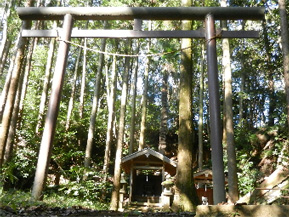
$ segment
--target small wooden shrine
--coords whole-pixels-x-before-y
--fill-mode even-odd
[[[197,194],[200,202],[203,205],[213,205],[213,177],[212,170],[207,169],[205,170],[204,170],[194,173],[194,180],[196,187]]]
[[[129,195],[129,202],[144,202],[159,203],[163,190],[162,182],[164,181],[167,175],[172,176],[176,175],[176,169],[177,163],[160,153],[149,148],[144,149],[136,152],[126,156],[122,160],[122,167],[126,174],[129,174],[130,178],[130,182],[129,184],[130,188]]]

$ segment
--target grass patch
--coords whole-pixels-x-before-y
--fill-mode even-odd
[[[0,207],[9,207],[14,210],[18,210],[23,208],[25,209],[29,207],[36,206],[41,206],[49,208],[57,207],[61,208],[78,207],[95,210],[107,210],[109,205],[98,201],[82,200],[76,197],[72,197],[67,195],[56,192],[51,192],[45,195],[43,201],[37,201],[31,200],[31,192],[27,192],[11,189],[8,191],[0,191]]]

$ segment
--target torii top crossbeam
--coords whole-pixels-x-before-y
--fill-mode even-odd
[[[264,18],[264,13],[265,9],[260,7],[31,7],[27,8],[21,7],[17,9],[17,13],[22,20],[62,20],[66,14],[71,14],[75,20],[131,20],[135,19],[152,20],[204,20],[207,14],[213,14],[216,20],[260,20]]]

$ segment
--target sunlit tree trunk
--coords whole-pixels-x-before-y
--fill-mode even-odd
[[[8,55],[10,46],[11,45],[11,41],[7,36],[8,25],[8,21],[10,14],[10,10],[13,6],[14,4],[14,0],[10,0],[12,1],[6,1],[3,10],[2,19],[3,27],[2,34],[2,38],[0,48],[0,79],[3,72],[4,64],[5,66],[6,59]]]
[[[148,76],[150,68],[150,58],[147,57],[145,65],[144,79],[144,85],[142,98],[142,102],[141,119],[140,131],[139,146],[139,150],[143,149],[145,146],[146,121],[147,113],[147,101],[148,83]],[[151,30],[151,21],[149,21],[149,30]],[[148,44],[148,51],[150,48],[150,41]]]
[[[240,62],[241,66],[241,74],[240,85],[239,102],[239,125],[242,126],[243,124],[243,117],[244,119],[243,114],[244,110],[243,107],[244,95],[243,97],[244,93],[245,81],[244,64],[243,56],[242,54]]]
[[[105,152],[103,170],[104,174],[107,174],[109,166],[111,149],[111,145],[113,136],[113,127],[115,115],[114,116],[115,106],[116,95],[117,83],[117,79],[116,60],[116,56],[113,56],[112,75],[111,88],[109,97],[108,106],[109,111],[108,118],[107,126],[106,143]]]
[[[76,62],[74,68],[74,72],[73,77],[71,83],[71,92],[68,106],[67,113],[66,123],[65,128],[67,132],[70,126],[71,117],[74,105],[74,101],[76,86],[76,82],[79,68],[79,64],[81,56],[82,49],[80,48],[78,48],[78,52]],[[83,47],[83,40],[81,44]]]
[[[89,167],[91,162],[91,154],[93,143],[94,133],[95,129],[97,112],[98,108],[99,97],[100,87],[100,82],[102,75],[103,66],[104,60],[104,56],[105,55],[101,54],[99,56],[99,62],[96,76],[95,81],[95,86],[93,100],[91,113],[90,118],[90,122],[88,131],[88,135],[85,153],[85,157],[84,164],[85,167]],[[105,51],[106,41],[106,39],[102,39],[101,42],[101,51]],[[84,56],[86,56],[85,53]]]
[[[279,10],[281,21],[281,37],[282,43],[283,59],[284,77],[285,87],[287,106],[287,114],[288,130],[289,128],[289,36],[288,25],[288,21],[286,13],[286,7],[285,0],[278,0],[279,6]]]
[[[11,57],[9,68],[6,77],[4,86],[1,93],[0,104],[0,122],[2,121],[3,115],[4,110],[7,98],[10,85],[12,75],[15,64],[15,60],[17,55],[18,48],[17,47],[20,42],[21,38],[19,32],[18,37],[15,43],[15,51],[13,51],[12,59]]]
[[[168,117],[168,95],[167,97],[168,91],[168,73],[167,69],[164,69],[163,74],[161,92],[161,115],[159,139],[159,146],[158,148],[160,153],[165,154],[167,150],[167,140],[166,140],[168,129],[167,125]]]
[[[83,52],[82,73],[81,86],[79,102],[80,102],[79,107],[79,116],[81,120],[83,116],[84,100],[85,91],[86,79],[86,66],[87,50],[87,38],[84,38],[84,47]]]
[[[191,39],[181,39],[181,49],[187,48],[189,49],[182,50],[181,55],[180,77],[179,110],[179,121],[178,144],[178,161],[176,177],[176,196],[173,202],[173,207],[175,210],[180,209],[184,211],[193,211],[198,203],[198,200],[194,183],[193,177],[192,162],[194,161],[192,152],[193,148],[193,138],[192,131],[193,133],[192,118],[192,53],[191,46]],[[182,30],[191,30],[191,21],[183,21],[181,26]],[[192,3],[191,0],[182,0],[182,6],[190,7]]]
[[[145,71],[144,78],[144,86],[142,98],[142,102],[141,119],[140,135],[139,142],[139,150],[143,149],[145,146],[145,137],[146,125],[147,107],[147,97],[148,85],[148,81],[149,65],[149,59],[147,59]]]
[[[43,121],[45,113],[45,106],[47,103],[47,98],[49,87],[50,80],[52,68],[54,52],[55,52],[55,39],[51,39],[50,41],[49,48],[46,65],[44,78],[43,83],[43,87],[40,101],[39,110],[37,121],[37,123],[35,131],[38,136],[40,133],[40,127],[41,129],[43,125]]]
[[[22,92],[26,87],[25,86],[27,85],[24,81],[25,74],[27,71],[23,65],[22,67],[22,71],[20,76],[18,88],[15,101],[14,104],[13,111],[10,123],[9,131],[6,144],[5,156],[4,157],[4,162],[9,162],[11,159],[13,154],[13,150],[15,141],[15,136],[17,128],[17,124],[19,115],[20,106],[21,102],[21,98]],[[25,69],[25,73],[24,71],[23,69]],[[30,45],[33,46],[33,44]]]
[[[133,81],[131,86],[132,94],[132,106],[131,115],[130,128],[131,126],[130,132],[129,149],[129,154],[133,153],[134,149],[135,139],[135,125],[136,105],[137,90],[138,68],[138,58],[136,58],[136,64],[134,69],[133,78],[132,77]],[[138,55],[139,51],[139,43],[135,46],[137,46],[137,50],[136,52]]]
[[[7,40],[5,44],[4,50],[3,51],[2,58],[0,62],[0,78],[2,77],[5,67],[6,62],[9,55],[9,51],[12,43],[11,44],[11,40]]]
[[[2,167],[6,145],[9,130],[10,122],[12,116],[13,108],[16,96],[19,80],[19,79],[21,72],[21,66],[23,59],[24,55],[25,47],[27,43],[27,39],[20,37],[19,41],[17,45],[17,51],[15,59],[13,71],[11,77],[7,100],[5,105],[5,109],[3,114],[2,123],[0,130],[0,167]],[[22,29],[29,29],[31,26],[31,21],[25,21],[24,23],[23,21]],[[28,7],[32,6],[34,2],[33,0],[29,0],[28,2],[27,0],[26,6]]]
[[[125,126],[125,121],[126,105],[127,101],[128,83],[129,74],[130,66],[129,68],[130,63],[129,60],[130,60],[127,56],[125,59],[125,68],[123,74],[122,92],[121,99],[120,115],[119,120],[119,126],[117,140],[115,163],[114,171],[113,186],[112,193],[110,207],[111,210],[117,210],[118,208],[119,196],[120,185],[121,171],[121,166],[122,150],[124,138]],[[127,41],[127,46],[125,47],[130,47],[130,40]]]
[[[1,41],[0,48],[0,60],[1,66],[3,62],[2,61],[4,53],[5,48],[7,43],[9,40],[7,38],[8,23],[8,19],[10,15],[10,10],[13,6],[14,4],[14,0],[10,0],[12,1],[6,1],[3,8],[3,13],[1,17],[2,25],[3,25]],[[0,76],[1,74],[1,69],[0,71]]]
[[[239,121],[238,123],[240,127],[244,125],[243,124],[244,120],[243,121],[244,115],[243,116],[244,111],[244,107],[243,103],[244,99],[245,81],[245,74],[244,69],[245,71],[244,60],[244,53],[243,55],[244,47],[244,39],[241,39],[241,46],[240,53],[241,51],[240,63],[241,67],[240,76],[240,84],[239,101]],[[245,21],[242,21],[242,30],[244,30],[245,25]]]
[[[27,89],[29,81],[29,77],[32,66],[31,67],[33,52],[34,54],[34,50],[37,45],[38,41],[38,38],[32,38],[27,54],[26,60],[25,63],[25,70],[24,75],[21,81],[22,88],[21,92],[21,96],[19,104],[19,122],[21,122],[23,110],[24,108],[24,103],[27,91]],[[34,29],[38,29],[40,22],[39,20],[38,22],[36,22],[34,27],[32,28]],[[23,82],[23,86],[22,84]]]
[[[203,167],[203,114],[203,108],[204,104],[203,100],[204,92],[204,62],[205,58],[204,53],[205,51],[204,44],[202,44],[201,58],[200,69],[200,78],[199,83],[200,87],[199,94],[199,110],[198,129],[198,169],[201,171]]]
[[[223,56],[224,90],[224,100],[225,124],[226,140],[226,144],[228,159],[228,194],[229,197],[227,202],[234,203],[238,200],[238,189],[237,168],[236,157],[234,137],[233,115],[232,104],[232,78],[231,65],[230,48],[228,39],[222,39]],[[223,20],[221,24],[223,30],[227,31],[227,22]],[[221,7],[226,7],[226,0],[221,0]]]

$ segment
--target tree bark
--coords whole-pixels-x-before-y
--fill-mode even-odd
[[[45,106],[47,101],[47,97],[48,93],[50,80],[52,67],[53,60],[55,49],[55,39],[51,39],[50,43],[49,48],[46,65],[45,72],[45,74],[43,84],[43,88],[39,107],[39,111],[37,121],[36,129],[35,131],[38,136],[40,133],[40,128],[42,128],[43,124],[44,115],[45,111]]]
[[[38,38],[32,38],[28,51],[26,59],[25,70],[24,75],[21,81],[22,88],[21,93],[21,97],[19,103],[19,120],[21,123],[21,119],[24,106],[24,102],[26,95],[29,79],[29,78],[31,67],[32,58],[34,50],[37,45],[38,41]],[[40,21],[37,21],[34,25],[33,29],[38,29],[40,24]]]
[[[19,42],[17,46],[17,51],[15,59],[15,62],[12,74],[9,88],[8,95],[3,115],[2,124],[0,130],[0,167],[1,169],[3,163],[6,144],[7,139],[9,130],[10,122],[12,116],[13,108],[16,96],[19,79],[21,71],[21,66],[24,55],[25,47],[27,43],[27,39],[25,38],[20,37]],[[31,21],[25,21],[24,23],[23,21],[22,29],[29,29],[31,26]],[[33,1],[34,0],[29,0],[27,3],[32,5]]]
[[[5,47],[3,51],[2,58],[0,64],[0,78],[3,74],[4,70],[8,55],[9,55],[9,51],[12,43],[11,44],[11,40],[7,40],[5,44]]]
[[[244,60],[243,49],[244,45],[242,44],[241,52],[242,52],[240,61],[241,69],[240,89],[239,98],[239,126],[242,127],[243,125],[244,119],[243,121],[244,115],[243,117],[244,108],[243,104],[245,85],[245,74],[244,70],[245,70],[244,64]],[[244,21],[242,24],[242,31],[244,27]],[[244,43],[243,40],[244,40],[243,38],[242,43]]]
[[[86,50],[87,44],[87,38],[84,38],[84,42],[83,57],[82,73],[81,86],[79,102],[80,102],[79,109],[79,118],[82,119],[83,115],[84,99],[85,90],[86,80],[86,60],[87,48]]]
[[[165,154],[167,150],[167,138],[166,140],[168,129],[167,125],[168,117],[168,95],[167,97],[168,91],[168,71],[165,69],[164,68],[163,75],[161,91],[161,115],[159,139],[159,146],[158,148],[160,153]]]
[[[115,210],[115,212],[118,208],[119,198],[120,183],[121,173],[121,166],[122,150],[124,138],[125,126],[125,117],[127,98],[128,87],[129,69],[130,62],[128,61],[130,60],[127,56],[125,59],[125,70],[123,74],[122,94],[121,99],[120,115],[119,120],[119,127],[117,141],[116,154],[115,161],[114,176],[113,183],[113,187],[110,206],[110,210]],[[128,45],[125,47],[130,47],[130,40],[127,41]]]
[[[235,203],[238,199],[238,187],[237,168],[236,155],[234,137],[233,115],[232,104],[232,76],[231,67],[230,48],[228,39],[224,38],[222,40],[223,56],[224,90],[225,124],[226,140],[228,160],[228,197],[229,195],[228,202],[231,203]],[[227,22],[223,20],[221,24],[223,30],[227,31]],[[226,8],[226,0],[221,0],[221,6]]]
[[[131,88],[132,90],[132,108],[131,115],[130,128],[131,126],[130,132],[129,149],[129,154],[133,153],[134,149],[135,139],[135,124],[136,106],[137,88],[138,70],[138,58],[136,58],[136,63],[133,75],[133,80]],[[139,43],[137,43],[137,50],[136,52],[138,55],[139,51]]]
[[[147,111],[147,101],[148,83],[148,76],[150,68],[150,58],[147,57],[145,65],[144,80],[144,85],[142,99],[142,105],[141,118],[140,135],[139,142],[139,146],[138,150],[142,150],[145,146],[146,121]],[[151,21],[149,21],[149,32],[151,29]],[[148,43],[148,51],[150,48],[150,40]]]
[[[178,147],[178,161],[176,177],[176,196],[179,197],[174,199],[173,206],[174,210],[180,209],[184,211],[193,211],[198,203],[198,200],[194,184],[192,167],[193,157],[192,152],[193,148],[192,123],[192,57],[192,53],[191,46],[191,39],[181,39],[181,49],[187,48],[189,49],[182,50],[181,55],[180,77],[179,110],[179,124]],[[182,21],[182,30],[191,30],[191,21]],[[182,5],[187,7],[191,6],[191,0],[182,0]]]
[[[8,26],[8,20],[10,16],[10,10],[13,6],[14,8],[14,0],[10,0],[12,1],[7,1],[5,2],[5,6],[3,11],[2,20],[3,25],[2,36],[1,44],[0,49],[0,79],[3,73],[3,69],[6,62],[6,59],[8,55],[10,46],[11,46],[11,40],[7,38]]]
[[[25,74],[27,70],[25,68],[25,72],[24,73],[24,68],[22,65],[22,71],[20,76],[18,88],[15,101],[14,104],[13,111],[10,123],[9,131],[7,139],[5,153],[4,158],[4,162],[8,162],[11,160],[13,153],[14,144],[15,140],[15,136],[16,132],[18,119],[19,115],[20,106],[21,102],[21,98],[22,92],[27,84],[24,81]],[[30,45],[33,46],[33,44]]]
[[[287,106],[287,114],[288,130],[289,128],[289,36],[288,25],[288,21],[286,13],[286,7],[285,0],[278,0],[279,6],[279,10],[281,21],[281,38],[282,44],[283,58],[284,78],[285,87]]]
[[[0,104],[0,122],[2,121],[3,117],[3,115],[8,94],[11,80],[12,75],[15,64],[15,61],[17,56],[18,48],[19,43],[20,45],[20,40],[22,40],[22,39],[19,32],[18,37],[15,43],[15,49],[13,52],[13,54],[10,63],[7,75],[6,76],[5,83],[1,93]]]
[[[70,126],[71,117],[74,105],[74,99],[76,87],[76,82],[79,68],[79,64],[82,50],[81,48],[78,48],[78,52],[74,70],[74,74],[71,83],[71,92],[68,106],[67,113],[66,123],[65,127],[66,131],[68,131]],[[83,40],[81,44],[83,47]]]
[[[108,101],[109,107],[108,105],[109,112],[108,117],[107,128],[106,143],[104,160],[103,171],[105,175],[108,173],[109,164],[110,160],[111,147],[113,132],[113,127],[115,115],[114,116],[115,104],[116,97],[117,81],[117,73],[118,75],[116,68],[116,56],[113,56],[112,77],[111,85],[111,89],[109,97],[109,103]]]
[[[199,171],[201,171],[203,167],[203,114],[203,108],[204,104],[203,100],[204,90],[204,63],[205,57],[204,55],[205,51],[204,44],[202,44],[201,60],[200,67],[200,78],[199,82],[200,86],[199,95],[199,111],[198,130],[198,167]]]
[[[8,1],[7,3],[6,1],[4,8],[2,16],[1,15],[3,27],[2,32],[2,38],[0,48],[0,65],[2,66],[4,64],[3,60],[3,56],[5,53],[5,49],[6,45],[9,40],[7,38],[8,20],[8,19],[10,15],[10,9],[14,3],[13,2],[15,1]],[[1,75],[1,69],[0,71],[0,77]]]
[[[86,147],[85,154],[84,166],[88,168],[90,166],[91,160],[91,154],[93,143],[94,133],[95,129],[97,112],[98,108],[99,98],[100,86],[100,82],[102,75],[103,66],[104,60],[104,54],[100,54],[98,68],[95,81],[95,87],[94,92],[93,101],[90,119],[90,123],[88,131],[88,136],[87,143]],[[106,39],[102,39],[101,42],[101,51],[105,51],[106,41]]]

